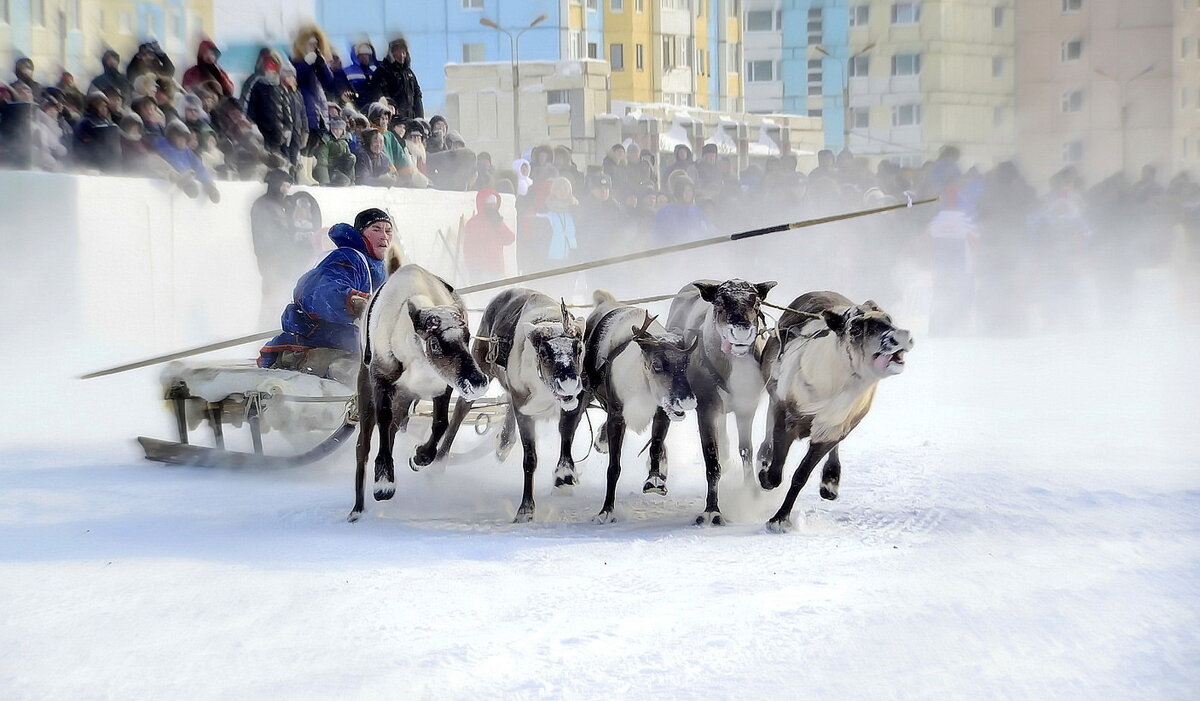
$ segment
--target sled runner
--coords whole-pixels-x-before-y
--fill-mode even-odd
[[[161,377],[166,402],[174,416],[179,440],[170,441],[142,436],[137,437],[148,460],[170,464],[228,467],[286,468],[312,463],[335,451],[353,438],[359,421],[355,392],[342,383],[297,371],[259,368],[251,361],[211,363],[172,363],[166,367]],[[468,418],[478,436],[484,435],[506,415],[507,403],[487,398],[479,403]],[[269,455],[264,449],[263,435],[277,431],[293,445],[311,444],[313,433],[322,437],[312,446],[290,455]],[[248,426],[253,453],[226,449],[225,427],[239,428]],[[414,407],[409,431],[419,431],[427,423],[432,409],[423,402]],[[212,434],[212,446],[193,444],[193,434],[206,422]],[[450,457],[462,460],[491,448],[482,442],[467,454],[455,454]]]

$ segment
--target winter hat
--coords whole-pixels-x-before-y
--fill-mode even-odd
[[[587,183],[589,188],[600,188],[604,187],[611,188],[611,179],[607,174],[601,173],[593,173],[587,177]]]
[[[454,144],[459,144],[465,147],[466,143],[458,131],[449,131],[445,137],[445,142],[447,146]]]
[[[169,137],[176,134],[187,135],[192,134],[190,129],[183,121],[176,119],[172,119],[166,128],[166,135]]]
[[[546,201],[547,208],[552,209],[565,209],[572,206],[578,205],[578,201],[574,197],[571,181],[565,177],[556,177],[550,183],[550,189],[549,196]]]
[[[359,42],[354,48],[356,56],[359,55],[374,55],[374,46],[369,42]]]
[[[423,137],[428,138],[430,132],[423,120],[413,118],[406,123],[406,135],[412,136],[410,135],[418,134]]]
[[[89,107],[96,102],[102,102],[107,104],[108,100],[106,95],[102,92],[98,90],[93,90],[87,94],[86,102]]]
[[[154,95],[158,90],[158,76],[152,73],[145,73],[136,77],[133,82],[133,92],[137,95]]]
[[[382,210],[377,208],[369,208],[358,213],[354,221],[354,227],[360,231],[360,232],[375,223],[385,221],[394,225],[390,216]]]
[[[142,119],[137,114],[131,113],[124,116],[121,120],[119,125],[122,136],[128,140],[132,140],[142,138],[139,136],[131,136],[131,130],[136,127],[140,130],[144,130],[144,124]]]
[[[393,51],[398,48],[403,48],[407,53],[408,49],[408,43],[406,39],[402,37],[391,40],[389,43],[389,54]]]
[[[264,177],[264,181],[272,190],[277,184],[285,182],[290,183],[294,182],[292,177],[288,171],[281,168],[275,168],[268,171]]]
[[[431,127],[436,124],[440,123],[448,127],[448,122],[443,116],[439,115],[434,115],[429,121]]]
[[[347,126],[347,121],[339,117],[335,117],[330,120],[329,125],[330,131],[335,129],[339,129],[346,130]]]

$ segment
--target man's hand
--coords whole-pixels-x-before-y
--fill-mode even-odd
[[[351,313],[355,318],[361,317],[367,308],[369,298],[366,293],[356,291],[351,293],[348,301],[348,305]]]

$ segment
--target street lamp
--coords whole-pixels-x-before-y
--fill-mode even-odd
[[[851,111],[849,104],[849,82],[848,67],[851,61],[869,51],[875,46],[875,42],[871,42],[842,62],[843,104],[843,127],[844,135],[843,149],[849,149],[849,140]],[[829,58],[837,60],[837,58],[821,46],[817,44],[814,49]]]
[[[1125,91],[1128,85],[1155,70],[1156,64],[1151,64],[1139,73],[1123,81],[1118,79],[1099,69],[1094,69],[1095,73],[1113,82],[1118,88],[1119,112],[1119,127],[1121,134],[1121,172],[1125,171],[1127,163],[1127,136],[1126,131],[1128,107],[1125,100]]]
[[[527,31],[548,18],[547,14],[542,14],[537,17],[526,27],[514,34],[498,25],[495,21],[482,16],[479,21],[481,25],[497,30],[507,36],[510,42],[510,58],[512,69],[513,97],[513,135],[514,159],[521,158],[519,124],[519,78],[518,59],[519,41],[522,35]]]

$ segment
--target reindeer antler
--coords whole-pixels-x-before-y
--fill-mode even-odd
[[[570,336],[576,336],[576,329],[574,325],[574,319],[568,310],[565,301],[565,299],[560,297],[560,305],[562,316],[562,320],[564,333]]]
[[[657,316],[650,316],[648,312],[644,312],[645,316],[645,319],[641,327],[633,327],[634,337],[635,339],[640,338],[649,338],[652,336],[648,332],[649,327],[657,318]]]

